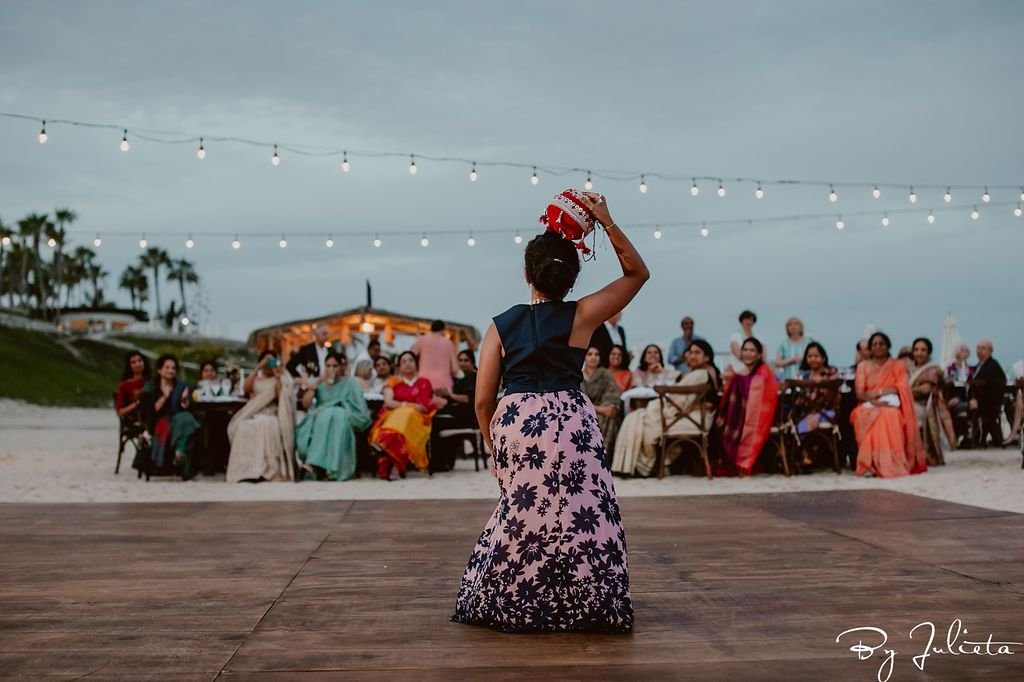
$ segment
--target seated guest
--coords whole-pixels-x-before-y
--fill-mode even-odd
[[[190,388],[186,383],[178,379],[178,361],[174,355],[161,355],[155,363],[157,376],[149,381],[143,389],[141,401],[147,424],[147,429],[152,437],[150,453],[151,461],[142,465],[148,468],[139,469],[147,473],[165,473],[172,469],[185,480],[192,478],[196,472],[194,465],[195,443],[194,435],[199,426],[192,414],[188,411]]]
[[[151,375],[151,370],[147,359],[138,351],[128,351],[124,357],[124,365],[121,380],[118,385],[115,403],[115,408],[120,420],[126,424],[140,424],[142,420],[141,402],[140,395]]]
[[[197,384],[197,388],[199,393],[199,400],[206,398],[214,398],[232,395],[231,382],[228,378],[220,379],[218,375],[218,371],[216,363],[212,360],[207,360],[202,363],[200,367],[200,379]]]
[[[613,345],[609,355],[609,365],[608,369],[622,393],[632,388],[632,372],[628,369],[628,356],[624,348],[618,345]]]
[[[391,360],[387,357],[382,355],[374,360],[374,379],[371,383],[371,392],[382,394],[385,387],[393,375],[393,366]]]
[[[858,363],[855,380],[855,394],[859,403],[851,415],[858,447],[856,474],[888,478],[920,473],[927,470],[926,458],[918,430],[910,386],[905,363],[890,356],[891,343],[887,335],[876,331],[869,339],[871,359]]]
[[[941,439],[944,434],[951,447],[955,447],[957,442],[951,415],[943,393],[944,373],[939,363],[931,361],[933,346],[929,339],[923,337],[914,340],[912,347],[914,365],[909,378],[918,426],[923,435],[923,444],[929,465],[939,465],[944,464]]]
[[[292,377],[280,365],[276,351],[266,350],[260,354],[258,365],[244,383],[244,393],[248,400],[245,406],[234,415],[227,426],[231,447],[226,475],[227,482],[255,481],[283,481],[294,480],[295,405]]]
[[[722,457],[716,472],[716,476],[750,475],[769,436],[774,420],[778,396],[778,383],[771,369],[763,361],[763,346],[757,338],[750,337],[741,342],[740,357],[744,365],[743,370],[729,373],[715,420],[715,426],[721,435]]]
[[[328,340],[329,331],[325,323],[318,323],[313,329],[313,341],[300,347],[298,351],[291,356],[287,363],[287,372],[294,377],[304,376],[309,377],[316,377],[322,375],[327,354],[331,346]]]
[[[412,352],[406,351],[398,357],[398,375],[389,378],[383,390],[384,402],[370,433],[370,445],[379,453],[377,474],[382,480],[391,480],[392,471],[404,479],[409,462],[421,471],[427,471],[429,463],[427,449],[435,407],[433,401],[433,388],[428,380],[418,376],[418,360]]]
[[[603,437],[606,455],[612,451],[619,424],[620,405],[621,401],[619,388],[610,372],[601,366],[601,350],[592,344],[588,349],[584,360],[582,389],[593,404],[597,417],[599,429]]]
[[[1014,395],[1014,399],[1011,418],[1011,430],[1008,439],[1004,442],[1004,446],[1008,446],[1014,443],[1021,435],[1022,425],[1024,425],[1024,390],[1021,390],[1020,385],[1024,378],[1024,358],[1014,363],[1011,368],[1011,375],[1013,383],[1018,387]],[[1020,445],[1024,446],[1024,442]]]
[[[946,376],[948,380],[954,382],[965,383],[973,377],[975,368],[970,365],[968,361],[970,356],[970,349],[967,344],[962,343],[957,346],[954,361],[946,367]]]
[[[781,379],[796,379],[801,371],[799,368],[802,362],[808,340],[804,335],[804,327],[802,321],[796,317],[792,317],[786,322],[785,329],[787,338],[781,342],[777,350],[774,366],[781,375]]]
[[[303,409],[308,411],[295,430],[296,452],[303,467],[318,480],[327,479],[341,482],[355,475],[357,462],[355,433],[365,430],[371,423],[370,413],[357,379],[343,376],[344,357],[332,351],[326,358],[324,377],[311,380],[303,379],[300,393]],[[316,407],[310,410],[315,397]],[[367,370],[371,363],[364,360]]]
[[[815,387],[800,393],[794,402],[792,418],[796,423],[797,433],[802,436],[815,432],[823,424],[836,424],[835,392],[823,387]],[[821,383],[836,379],[838,375],[838,369],[830,365],[826,350],[819,342],[811,341],[807,345],[799,368],[800,372],[798,377],[800,380]],[[814,466],[811,453],[805,450],[800,466],[805,468]]]
[[[447,401],[445,406],[435,414],[432,430],[432,436],[437,432],[448,429],[476,429],[478,425],[475,412],[475,388],[477,373],[474,353],[470,350],[463,350],[458,353],[457,360],[461,375],[450,390],[446,388],[435,388],[434,393]],[[455,438],[455,442],[445,441],[432,437],[431,466],[434,471],[447,471],[454,468],[456,456],[460,453],[452,446],[463,444]]]
[[[670,345],[669,352],[669,364],[682,374],[688,372],[689,368],[685,354],[691,346],[693,341],[700,340],[704,340],[703,336],[697,335],[694,331],[695,324],[693,318],[686,316],[681,321],[682,336],[674,338]]]
[[[969,406],[979,427],[974,432],[979,434],[975,446],[985,448],[990,435],[995,447],[1002,447],[1003,441],[1001,430],[1000,414],[1006,385],[1006,375],[998,362],[992,357],[993,345],[991,341],[982,340],[977,343],[976,352],[979,361],[975,368],[974,375],[970,385],[969,397],[970,401]]]
[[[633,387],[641,386],[650,387],[675,383],[679,377],[679,372],[673,368],[666,368],[660,348],[653,343],[644,348],[637,370],[633,372]]]
[[[373,361],[365,358],[357,361],[353,372],[353,378],[363,392],[371,392],[373,387],[374,375]]]
[[[648,476],[652,473],[656,460],[656,448],[662,432],[661,406],[659,400],[651,400],[646,406],[627,415],[622,424],[615,443],[612,471],[619,474]],[[668,435],[696,434],[711,427],[714,417],[714,406],[704,412],[706,423],[698,427],[700,405],[697,394],[666,395],[666,422],[672,422],[668,431]],[[717,390],[719,385],[717,371],[713,364],[714,353],[710,345],[702,339],[692,342],[684,354],[689,365],[689,370],[676,385],[685,386],[696,386],[707,385]],[[672,448],[666,455],[666,465],[670,465],[678,455],[678,449]],[[708,400],[714,401],[718,395],[708,395]],[[690,417],[676,418],[689,413]]]

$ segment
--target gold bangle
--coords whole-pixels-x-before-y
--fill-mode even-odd
[[[613,227],[618,227],[616,223],[613,220],[613,222],[605,226],[603,226],[603,228],[606,233]]]

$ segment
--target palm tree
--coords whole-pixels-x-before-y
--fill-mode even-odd
[[[187,306],[185,290],[185,284],[197,284],[199,281],[199,277],[195,271],[192,263],[183,259],[173,260],[167,276],[167,281],[177,281],[179,285],[179,289],[181,298],[181,312],[187,316]]]
[[[53,274],[55,285],[56,304],[59,308],[60,291],[60,287],[63,280],[63,249],[65,245],[66,237],[66,231],[65,227],[76,221],[78,217],[76,213],[72,210],[67,208],[56,208],[54,214],[54,220],[56,224],[56,228],[52,235],[56,242],[55,251],[53,260],[54,272]]]
[[[148,280],[145,272],[141,267],[133,266],[127,266],[122,273],[119,280],[119,288],[129,291],[133,309],[136,309],[136,300],[137,298],[140,306],[149,297],[145,295],[148,289]]]
[[[32,243],[32,250],[26,249],[22,253],[21,276],[23,281],[27,282],[30,265],[35,276],[34,291],[28,291],[36,296],[36,307],[42,310],[45,293],[45,286],[43,282],[40,252],[40,239],[46,228],[48,217],[44,214],[31,214],[18,222],[19,232],[23,244]]]
[[[157,247],[150,247],[139,257],[139,266],[144,269],[151,268],[153,276],[153,286],[155,294],[156,304],[156,318],[162,317],[162,310],[160,302],[159,287],[159,271],[161,267],[167,266],[171,266],[171,260],[167,251]]]
[[[106,278],[109,273],[102,268],[99,264],[92,262],[86,269],[86,274],[93,286],[92,306],[97,307],[101,305],[103,298],[103,292],[99,285],[99,281]]]

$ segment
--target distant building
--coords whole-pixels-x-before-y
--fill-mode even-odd
[[[143,311],[129,309],[81,307],[79,308],[66,308],[61,310],[57,322],[57,328],[61,331],[80,334],[118,332],[129,330],[148,322],[148,315]]]

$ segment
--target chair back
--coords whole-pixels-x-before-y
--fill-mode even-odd
[[[788,390],[788,395],[794,399],[803,396],[809,399],[813,396],[814,407],[821,409],[828,409],[838,411],[841,398],[840,390],[843,384],[843,380],[838,378],[818,382],[807,380],[788,380],[783,383],[783,391],[785,395]]]
[[[668,434],[670,428],[682,419],[686,419],[693,423],[701,433],[707,433],[710,428],[710,420],[706,418],[714,412],[713,402],[716,394],[714,386],[709,383],[694,386],[668,385],[654,387],[659,401],[659,409],[663,434]],[[686,412],[679,410],[678,405],[673,402],[670,396],[688,396],[694,396],[695,403]],[[695,419],[694,414],[700,415]]]

